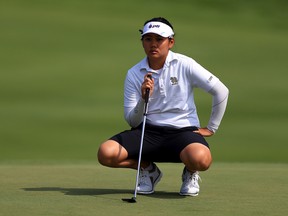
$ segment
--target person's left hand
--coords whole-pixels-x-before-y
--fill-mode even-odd
[[[215,134],[213,133],[215,132],[210,131],[207,127],[203,128],[199,128],[198,130],[194,131],[196,133],[201,135],[205,137],[209,137]]]

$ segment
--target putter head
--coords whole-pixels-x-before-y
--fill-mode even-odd
[[[136,203],[136,197],[131,197],[133,198],[128,199],[130,198],[123,198],[122,201],[130,203]]]

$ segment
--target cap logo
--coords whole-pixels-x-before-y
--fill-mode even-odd
[[[150,24],[148,28],[160,28],[160,25],[154,25]]]

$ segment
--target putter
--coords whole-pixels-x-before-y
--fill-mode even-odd
[[[149,97],[150,89],[146,89],[145,100],[144,110],[143,119],[142,131],[141,138],[139,154],[138,163],[136,179],[134,194],[135,195],[131,198],[122,198],[123,201],[130,203],[136,203],[137,189],[138,184],[139,180],[140,169],[141,163],[142,149],[143,147],[144,135],[146,120],[147,116],[148,106]],[[150,79],[152,79],[152,76],[150,75],[146,76]]]

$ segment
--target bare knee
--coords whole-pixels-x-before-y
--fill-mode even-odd
[[[125,149],[120,145],[116,142],[111,140],[108,140],[100,145],[98,152],[98,159],[99,163],[105,166],[112,167],[118,167],[119,163],[127,157],[127,153]]]
[[[196,170],[203,171],[208,170],[210,166],[212,163],[212,157],[210,153],[210,152],[208,153],[200,153],[199,158],[196,158],[196,162],[198,169]]]
[[[188,169],[189,170],[193,171],[194,170],[200,171],[204,171],[208,169],[212,163],[212,157],[209,148],[201,144],[193,144],[188,146],[181,152],[180,157],[182,161]]]

